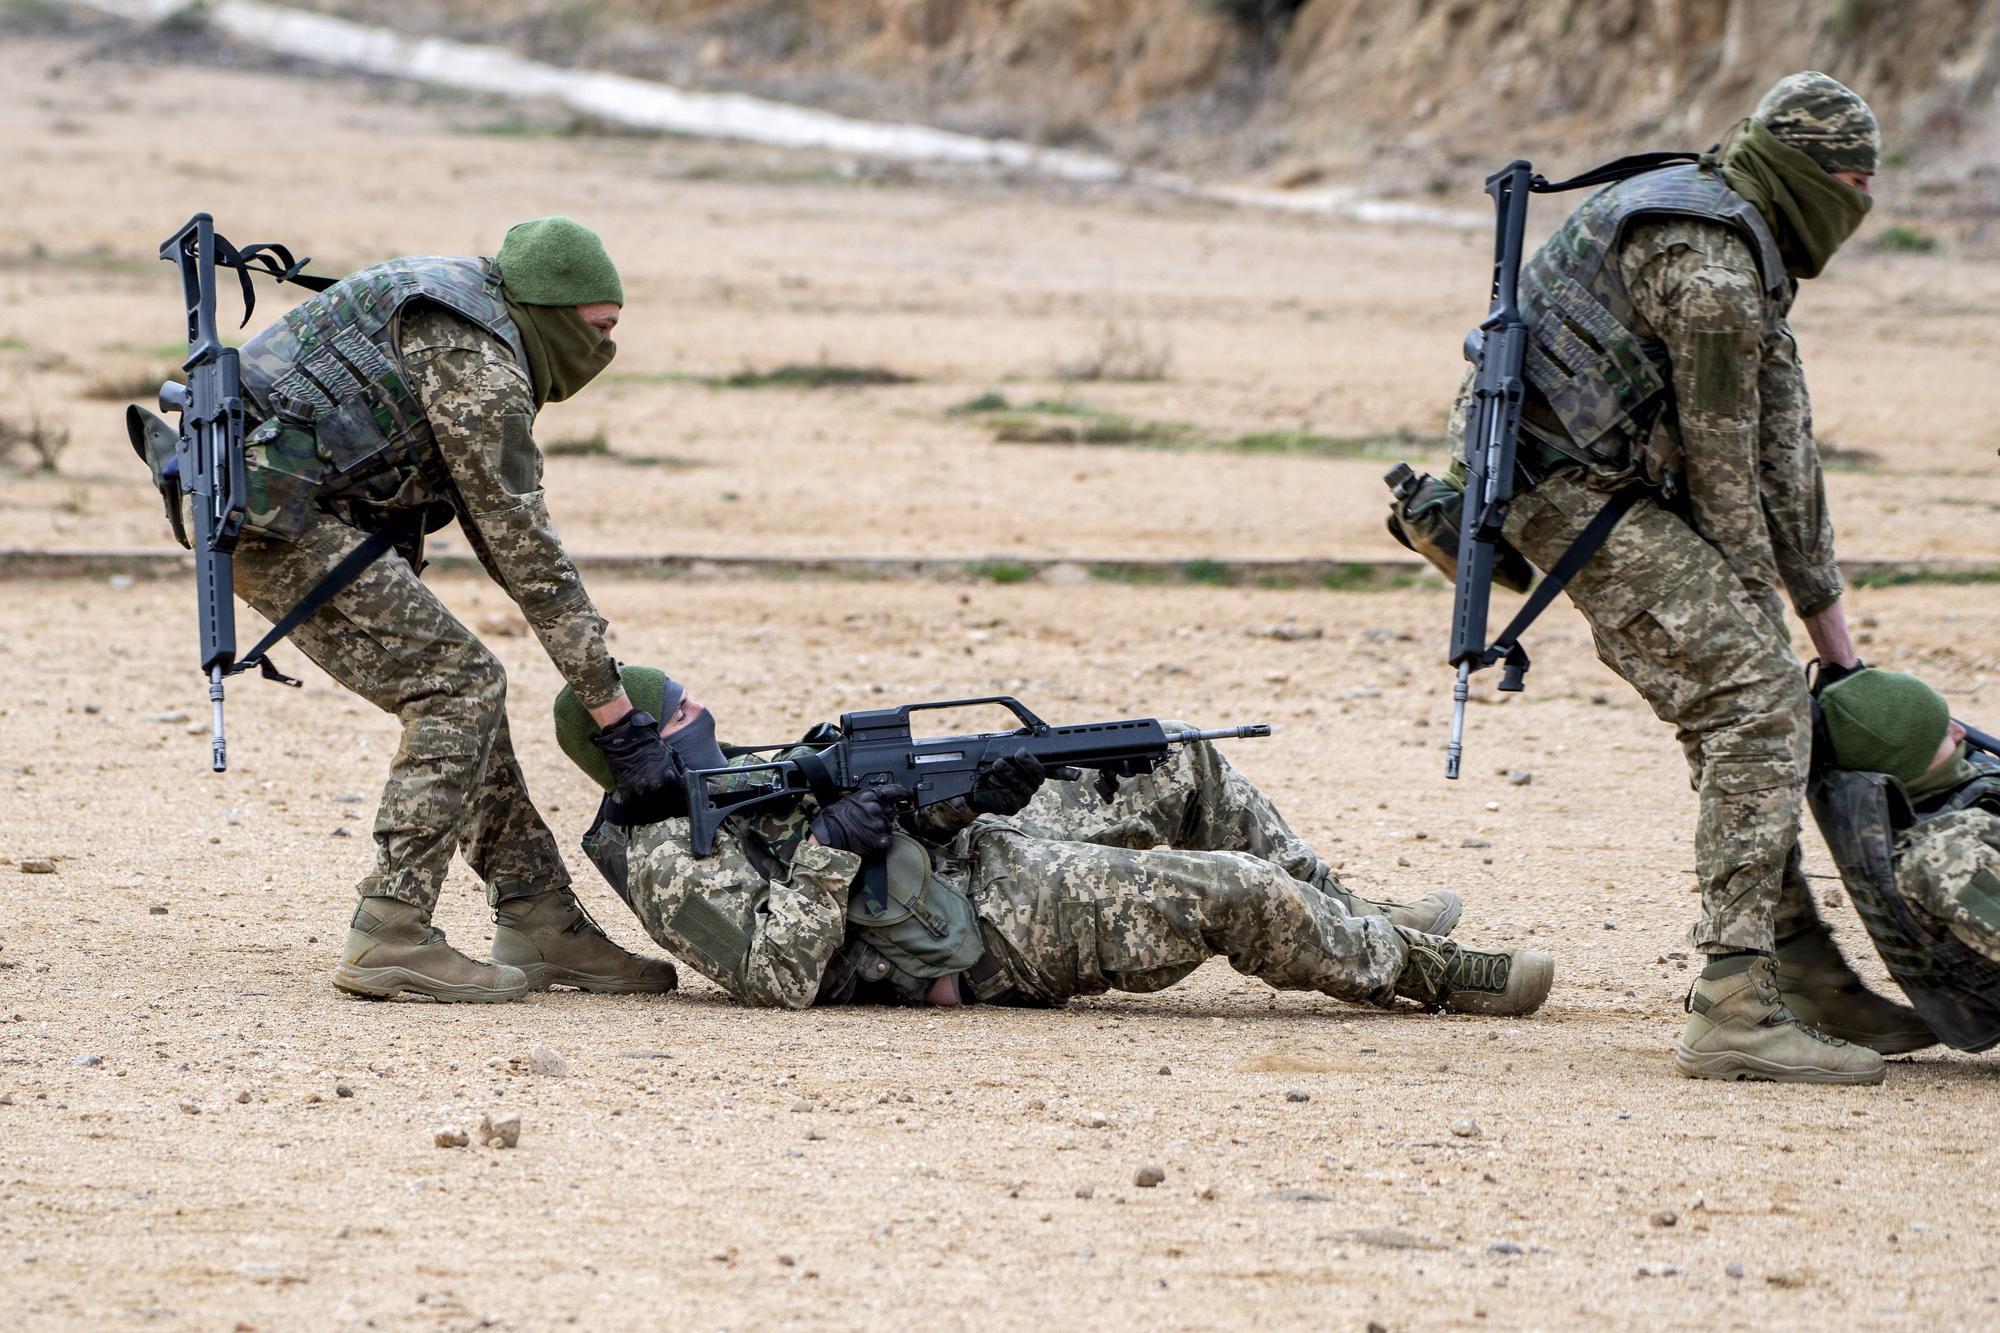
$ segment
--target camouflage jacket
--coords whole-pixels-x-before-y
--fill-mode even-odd
[[[1799,353],[1787,320],[1793,295],[1762,222],[1737,195],[1714,185],[1709,216],[1685,201],[1663,208],[1642,192],[1652,181],[1697,173],[1690,166],[1650,174],[1608,188],[1585,202],[1523,270],[1523,308],[1534,329],[1523,430],[1556,460],[1575,459],[1607,487],[1638,479],[1681,497],[1693,527],[1722,553],[1749,593],[1760,599],[1782,587],[1802,617],[1836,602],[1843,591]],[[1453,438],[1461,441],[1470,374],[1454,413]]]
[[[900,974],[890,961],[858,940],[848,909],[862,858],[812,841],[809,824],[820,807],[810,795],[795,803],[730,817],[721,824],[712,856],[696,857],[689,820],[677,817],[621,830],[605,830],[603,814],[585,839],[584,849],[657,943],[748,1006],[794,1008],[856,999],[856,981],[875,983],[865,993],[917,1003],[925,985]],[[901,828],[930,850],[934,870],[939,869],[939,852],[976,818],[966,803],[955,799],[904,817]],[[837,729],[822,723],[777,758],[787,758],[836,738]],[[758,762],[763,754],[736,752],[730,762]],[[955,881],[963,879],[963,860],[946,861]]]
[[[309,507],[327,508],[365,528],[410,510],[454,514],[481,564],[515,601],[552,660],[587,708],[615,700],[622,688],[604,636],[606,627],[557,535],[542,487],[543,459],[531,433],[536,410],[520,344],[490,264],[477,258],[396,260],[360,271],[289,313],[243,348],[244,384],[252,414],[262,419],[245,441],[253,533],[282,540],[296,534]]]

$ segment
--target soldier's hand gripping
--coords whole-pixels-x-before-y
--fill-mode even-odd
[[[616,722],[600,729],[591,739],[604,754],[613,780],[615,800],[636,823],[652,823],[673,814],[685,814],[685,793],[682,787],[683,769],[679,759],[659,734],[659,722],[644,710],[634,709]]]
[[[1046,769],[1037,757],[1023,748],[1001,759],[979,776],[969,799],[970,806],[976,813],[1009,816],[1017,814],[1027,806],[1048,776]]]
[[[822,845],[852,852],[865,857],[884,851],[889,846],[896,819],[895,802],[909,798],[906,788],[891,786],[882,788],[865,788],[830,804],[811,820],[809,825],[813,838]]]

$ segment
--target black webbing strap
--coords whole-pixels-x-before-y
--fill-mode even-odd
[[[421,511],[415,511],[420,517],[391,523],[375,531],[345,556],[306,593],[248,652],[225,671],[225,675],[235,675],[256,666],[264,678],[297,687],[302,685],[301,681],[283,674],[267,659],[267,652],[349,585],[386,552],[421,531]]]
[[[1543,578],[1513,618],[1495,639],[1486,654],[1489,661],[1496,661],[1517,645],[1521,636],[1607,540],[1614,527],[1644,492],[1644,488],[1634,486],[1615,493]]]
[[[1551,182],[1537,173],[1531,178],[1529,188],[1532,193],[1555,193],[1615,182],[1681,162],[1699,161],[1703,154],[1693,150],[1664,150],[1625,156],[1562,181]]]
[[[238,272],[244,303],[243,326],[247,324],[254,307],[255,298],[251,275],[255,272],[272,276],[279,284],[289,282],[315,292],[325,291],[340,280],[329,276],[304,274],[302,269],[311,262],[310,257],[294,259],[288,247],[278,243],[256,243],[239,248],[217,234],[214,261],[217,267],[232,268]]]

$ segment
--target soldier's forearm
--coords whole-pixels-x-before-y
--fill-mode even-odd
[[[1842,603],[1838,600],[1802,619],[1820,661],[1846,667],[1855,667],[1859,662],[1848,628]]]
[[[601,728],[611,726],[633,711],[633,706],[628,696],[621,690],[617,696],[606,704],[588,709],[590,717]]]

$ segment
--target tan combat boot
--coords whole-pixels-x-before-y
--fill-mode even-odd
[[[1935,1045],[1939,1040],[1915,1009],[1872,992],[1845,961],[1826,926],[1820,924],[1777,944],[1775,978],[1785,1005],[1802,1022],[1824,1033],[1887,1055],[1907,1053]]]
[[[563,985],[598,993],[665,993],[677,988],[677,972],[671,963],[630,953],[609,939],[567,888],[532,897],[507,899],[497,906],[492,960],[521,970],[534,990]]]
[[[337,988],[363,998],[386,999],[408,990],[444,1002],[498,1002],[518,999],[531,989],[528,979],[518,968],[480,963],[449,946],[443,932],[430,924],[429,914],[403,901],[382,897],[364,897],[357,909],[333,980]]]
[[[1759,955],[1739,955],[1710,962],[1689,992],[1689,1023],[1674,1051],[1675,1068],[1688,1077],[1844,1084],[1876,1084],[1885,1077],[1882,1056],[1868,1047],[1853,1044],[1804,1024],[1787,1008],[1778,986],[1773,959]]]
[[[1404,929],[1399,931],[1408,949],[1404,970],[1395,983],[1395,994],[1427,1006],[1461,1013],[1512,1016],[1531,1014],[1543,1004],[1553,984],[1553,960],[1547,953],[1531,950],[1500,952],[1471,950],[1442,937]]]

